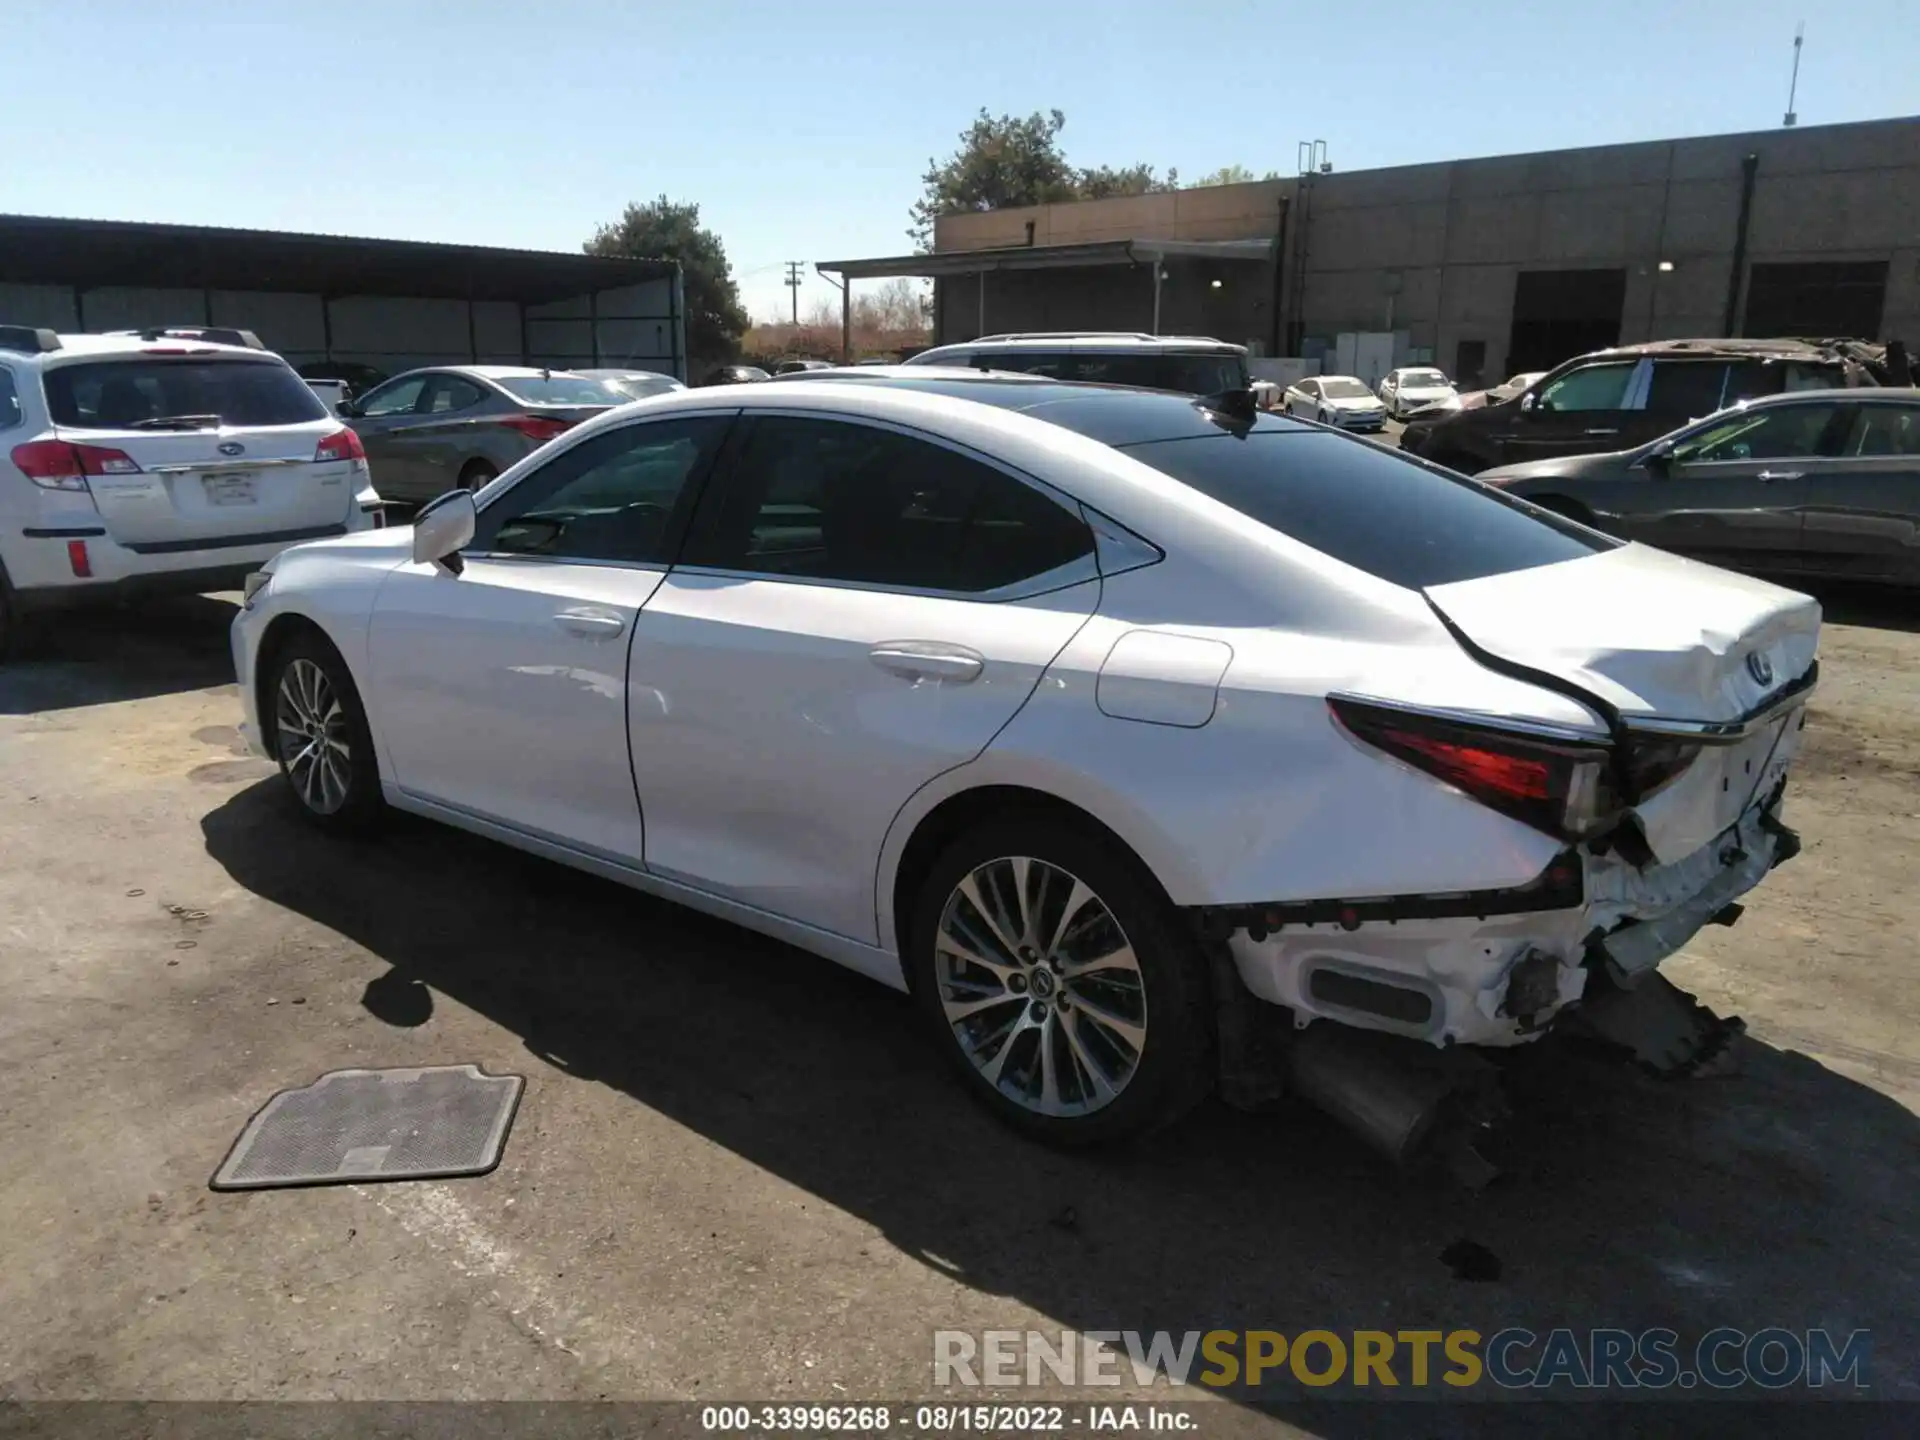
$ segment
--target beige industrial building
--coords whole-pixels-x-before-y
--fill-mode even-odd
[[[1002,332],[1088,328],[1207,334],[1248,344],[1258,355],[1321,357],[1343,332],[1391,333],[1396,362],[1436,361],[1463,381],[1493,380],[1608,344],[1687,336],[1799,334],[1920,341],[1920,117],[1343,172],[1125,198],[949,215],[937,221],[933,254],[823,263],[819,268],[852,280],[911,274],[935,279],[937,342]]]

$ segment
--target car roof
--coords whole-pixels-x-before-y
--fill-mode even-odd
[[[1827,387],[1786,391],[1756,397],[1740,402],[1738,408],[1752,409],[1808,401],[1836,401],[1877,404],[1892,403],[1910,405],[1920,404],[1920,387],[1887,387],[1866,385],[1855,387]]]
[[[779,404],[777,396],[803,386],[850,385],[934,394],[1025,414],[1072,430],[1104,444],[1120,446],[1151,441],[1259,431],[1302,430],[1314,427],[1264,412],[1250,422],[1222,420],[1192,395],[1124,386],[1059,380],[1011,372],[978,371],[960,367],[894,366],[890,367],[853,367],[807,373],[806,378],[780,377],[754,392],[757,404]]]
[[[136,358],[144,353],[159,352],[158,358],[179,358],[184,350],[191,355],[249,359],[266,363],[286,363],[276,352],[195,339],[164,337],[149,341],[137,336],[86,334],[60,334],[60,348],[50,351],[5,351],[10,359],[38,363],[51,367],[106,358]]]
[[[1677,358],[1705,357],[1710,358],[1730,357],[1795,359],[1839,363],[1846,358],[1832,344],[1792,338],[1724,338],[1665,339],[1611,347],[1575,358],[1662,356]]]
[[[1123,333],[1062,332],[1053,334],[1024,333],[981,337],[971,340],[946,344],[921,352],[921,357],[955,353],[972,353],[984,348],[1052,351],[1068,345],[1078,351],[1150,351],[1216,354],[1247,354],[1246,347],[1212,337],[1183,335],[1154,335]]]

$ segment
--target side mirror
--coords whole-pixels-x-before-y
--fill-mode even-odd
[[[1663,478],[1669,474],[1673,461],[1673,451],[1671,447],[1663,446],[1650,451],[1645,457],[1643,463],[1650,473]]]
[[[415,563],[443,563],[453,574],[459,574],[465,567],[458,552],[473,540],[477,522],[477,512],[471,492],[460,488],[442,495],[420,510],[414,521],[412,558]]]
[[[1529,392],[1521,399],[1520,408],[1523,412],[1529,412],[1537,409],[1537,400],[1535,394]]]
[[[357,418],[361,413],[359,406],[351,399],[342,399],[335,408],[335,415],[344,418]]]

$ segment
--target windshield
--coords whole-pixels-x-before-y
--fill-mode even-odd
[[[1373,394],[1368,388],[1357,380],[1347,379],[1330,379],[1323,382],[1322,389],[1325,397],[1335,399],[1374,399]]]
[[[1414,590],[1581,558],[1611,543],[1587,531],[1562,527],[1490,489],[1412,462],[1373,444],[1330,433],[1256,430],[1241,436],[1225,435],[1152,442],[1122,447],[1125,452],[1269,527],[1381,579]]]
[[[291,425],[327,418],[327,406],[290,367],[276,361],[175,359],[145,356],[133,359],[57,366],[46,370],[44,384],[50,415],[57,426],[111,429],[160,428],[170,422],[195,422],[208,428]]]
[[[610,406],[622,403],[629,397],[612,383],[584,376],[556,374],[549,376],[517,376],[497,378],[495,382],[519,400],[527,404],[577,406]]]
[[[1449,384],[1447,378],[1438,370],[1414,370],[1403,373],[1400,383],[1403,388],[1427,388],[1444,387]]]

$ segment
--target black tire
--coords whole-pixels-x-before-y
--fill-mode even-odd
[[[975,1099],[1018,1130],[1052,1144],[1071,1147],[1108,1143],[1149,1133],[1180,1118],[1208,1093],[1214,1080],[1214,1037],[1209,970],[1194,938],[1150,872],[1131,854],[1092,827],[1044,812],[1001,816],[961,834],[932,865],[913,902],[905,963],[914,1000],[937,1043]],[[980,869],[1027,856],[1082,882],[1106,909],[1135,958],[1144,1007],[1143,1043],[1133,1052],[1113,1042],[1085,1004],[1090,998],[1114,1010],[1131,1003],[1132,974],[1093,980],[1057,966],[1046,990],[1058,1007],[1036,1026],[1031,1023],[1040,990],[1039,971],[1051,963],[1042,959],[1023,972],[1034,977],[1015,992],[1011,981],[999,982],[1010,997],[974,1019],[950,1021],[942,1000],[956,988],[942,972],[935,946],[950,898],[958,908],[957,888]],[[1039,1046],[1047,1042],[1071,1073],[1061,1077],[1060,1095],[1077,1087],[1081,1106],[1093,1100],[1089,1065],[1133,1054],[1133,1067],[1108,1099],[1077,1114],[1045,1114],[987,1078],[957,1032],[978,1022],[975,1044],[987,1063],[1021,1045],[1020,1058],[1003,1061],[1006,1083],[1020,1089],[1018,1072],[1039,1071]],[[1054,921],[1067,938],[1088,937],[1100,956],[1113,941],[1096,914],[1083,907],[1075,913],[1098,923],[1070,927]],[[982,1030],[1000,1034],[1002,1024],[1014,1030],[996,1047],[978,1041]],[[955,912],[956,922],[973,915],[969,901]],[[1021,962],[995,944],[997,958]],[[970,967],[971,974],[990,979],[983,967]]]
[[[462,471],[458,481],[461,487],[470,491],[477,491],[497,477],[498,472],[486,461],[472,461]]]
[[[361,835],[377,827],[385,812],[374,748],[362,703],[347,666],[328,640],[309,630],[294,637],[278,650],[262,696],[260,723],[285,780],[292,802],[303,818],[325,832]],[[324,767],[317,758],[302,766],[298,751],[288,754],[302,735],[312,738],[316,731],[301,712],[300,695],[314,697],[308,666],[319,672],[328,689],[317,698],[329,741],[345,748],[344,758],[335,750]],[[339,717],[332,719],[331,703],[338,702]],[[344,780],[334,785],[341,767],[346,771]]]

